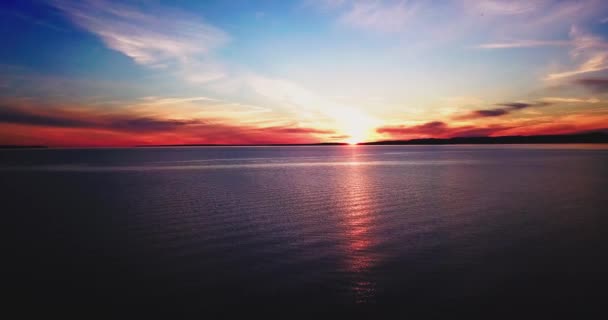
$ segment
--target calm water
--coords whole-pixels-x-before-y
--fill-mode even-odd
[[[251,147],[9,150],[0,151],[0,187],[3,215],[9,222],[7,259],[3,262],[13,299],[58,309],[88,306],[101,309],[124,308],[163,312],[208,312],[228,305],[227,310],[262,308],[294,314],[305,311],[418,311],[432,313],[460,310],[490,310],[500,313],[529,308],[554,312],[564,310],[585,312],[602,305],[608,285],[608,145],[543,145],[534,146],[417,146]]]

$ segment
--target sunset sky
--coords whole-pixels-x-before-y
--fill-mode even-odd
[[[69,1],[65,0],[31,1],[7,0],[0,3],[0,144],[39,144],[53,146],[125,146],[147,144],[228,144],[352,142],[429,137],[488,136],[573,133],[608,129],[608,1],[497,0],[409,1],[394,0],[208,1]]]

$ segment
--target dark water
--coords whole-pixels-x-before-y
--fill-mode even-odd
[[[533,309],[542,313],[587,312],[603,307],[608,286],[608,145],[541,145],[537,146],[419,146],[255,147],[9,150],[0,151],[0,190],[8,249],[4,252],[5,286],[10,291],[10,303],[26,302],[30,307],[61,311],[82,307],[99,312],[113,310],[177,314],[264,310],[291,316],[309,312],[348,312],[371,315],[384,312],[440,314],[459,311],[507,314]]]

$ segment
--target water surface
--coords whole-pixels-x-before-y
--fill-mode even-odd
[[[601,305],[608,278],[608,217],[608,145],[510,145],[501,146],[388,146],[244,147],[0,150],[0,189],[5,215],[11,222],[8,266],[14,296],[39,304],[139,308],[202,313],[219,306],[299,310],[386,310],[434,312],[468,309],[516,310],[527,306],[549,311],[566,309],[584,312]]]

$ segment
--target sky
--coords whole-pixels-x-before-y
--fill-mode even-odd
[[[205,1],[5,0],[0,3],[0,144],[70,146],[123,146],[169,144],[238,144],[355,142],[402,139],[578,133],[608,129],[608,2],[599,0],[562,1],[550,0],[465,0],[443,1],[387,0]]]

